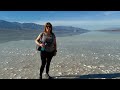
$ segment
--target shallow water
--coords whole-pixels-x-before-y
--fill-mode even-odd
[[[119,72],[120,74],[120,36],[117,32],[117,34],[113,34],[101,32],[88,32],[90,33],[86,33],[78,35],[63,37],[57,37],[57,41],[58,49],[57,56],[52,59],[50,70],[50,75],[55,77],[59,79],[61,78],[65,79],[69,79],[73,78],[75,79],[94,78],[102,78],[100,79],[109,78],[116,78],[116,79],[120,77]],[[0,44],[0,78],[3,79],[38,79],[39,75],[39,70],[41,62],[40,63],[40,58],[39,54],[40,53],[35,50],[35,44],[33,40],[22,40],[18,41],[12,41]]]

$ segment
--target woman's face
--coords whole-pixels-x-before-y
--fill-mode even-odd
[[[51,26],[50,25],[46,25],[46,32],[50,32],[51,28]]]

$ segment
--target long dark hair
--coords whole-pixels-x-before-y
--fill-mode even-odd
[[[52,34],[53,33],[52,30],[52,24],[49,22],[47,22],[44,26],[44,32],[46,32],[46,26],[50,26],[51,29],[50,33]]]

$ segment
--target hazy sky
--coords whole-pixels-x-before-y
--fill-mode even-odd
[[[35,23],[43,25],[44,24],[47,22],[51,22],[54,26],[61,25],[68,26],[66,25],[77,27],[79,27],[91,30],[109,28],[114,27],[112,28],[116,27],[120,27],[120,11],[0,11],[0,19],[2,20],[6,20],[12,22],[20,22]]]

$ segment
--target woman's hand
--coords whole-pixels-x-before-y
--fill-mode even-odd
[[[42,43],[38,45],[42,46],[40,47],[45,47],[45,44]]]
[[[57,50],[54,51],[54,56],[56,56],[57,52]]]
[[[54,56],[56,56],[56,52],[54,52]]]

